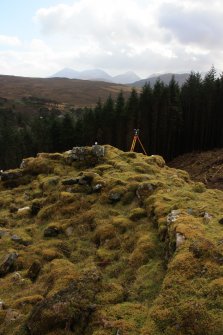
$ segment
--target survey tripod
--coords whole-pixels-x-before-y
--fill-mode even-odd
[[[130,152],[133,152],[135,148],[136,143],[137,141],[139,142],[142,149],[145,155],[147,155],[146,151],[139,137],[139,129],[134,129],[134,135],[130,150]]]

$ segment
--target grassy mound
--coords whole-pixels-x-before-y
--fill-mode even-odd
[[[207,190],[201,182],[191,182],[187,172],[166,167],[162,157],[123,152],[106,144],[105,156],[94,162],[72,161],[67,154],[40,154],[35,158],[24,159],[23,168],[6,172],[0,183],[0,333],[13,335],[62,334],[89,335],[219,335],[223,332],[223,193],[218,190]]]

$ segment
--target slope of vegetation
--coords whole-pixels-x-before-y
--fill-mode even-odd
[[[128,86],[111,83],[96,81],[94,82],[86,80],[81,80],[62,78],[33,78],[12,76],[0,75],[0,81],[1,85],[0,96],[12,100],[21,99],[27,96],[34,96],[43,99],[53,100],[59,103],[67,103],[78,107],[91,106],[95,105],[99,96],[104,101],[110,93],[115,98],[121,89],[128,94],[132,90]]]
[[[2,172],[0,186],[0,257],[0,334],[5,335],[70,334],[83,335],[222,335],[223,328],[223,192],[216,190],[207,190],[201,182],[191,182],[187,172],[167,167],[162,157],[123,152],[106,144],[104,157],[96,158],[89,147],[80,149],[83,155],[71,160],[71,152],[60,154],[40,154],[35,158],[24,159],[21,169]]]
[[[176,158],[172,161],[167,164],[171,167],[182,169],[187,171],[190,175],[193,180],[200,181],[204,183],[207,187],[211,188],[215,188],[223,190],[223,149],[217,149],[209,151],[202,152],[198,152],[188,153],[180,156]]]

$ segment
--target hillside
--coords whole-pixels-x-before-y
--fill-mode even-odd
[[[0,184],[0,318],[0,334],[5,335],[72,335],[222,335],[223,328],[223,191],[209,190],[200,182],[192,182],[186,172],[168,167],[160,156],[145,156],[137,153],[123,152],[106,144],[104,156],[102,147],[83,147],[61,154],[38,154],[36,158],[24,159],[20,169],[2,172]]]
[[[212,188],[217,188],[223,191],[223,149],[217,149],[215,150],[207,151],[190,153],[182,155],[176,158],[168,164],[170,167],[179,168],[187,171],[190,175],[193,180],[203,182],[207,187]]]
[[[114,84],[98,81],[79,80],[62,78],[31,78],[11,76],[0,75],[0,97],[6,98],[11,100],[18,99],[29,96],[32,96],[44,99],[48,99],[62,103],[67,103],[76,107],[91,106],[96,104],[99,98],[104,102],[110,94],[115,98],[122,89],[124,94],[128,95],[132,88],[122,85]]]

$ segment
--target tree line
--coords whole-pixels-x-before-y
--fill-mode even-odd
[[[33,117],[23,117],[11,109],[0,108],[0,169],[4,169],[18,166],[22,158],[34,155],[38,152],[52,152],[68,150],[74,146],[91,145],[96,141],[100,144],[110,144],[125,151],[129,150],[133,137],[133,130],[139,127],[141,140],[148,154],[161,154],[167,161],[182,153],[223,147],[223,75],[217,77],[213,66],[203,79],[201,74],[192,72],[181,88],[173,77],[168,86],[158,80],[152,88],[148,83],[139,91],[132,89],[130,96],[126,99],[121,91],[115,100],[110,95],[104,103],[99,100],[95,107],[82,109],[78,118],[73,112],[64,114],[48,112],[43,114],[38,113]],[[140,147],[135,149],[140,151]]]

